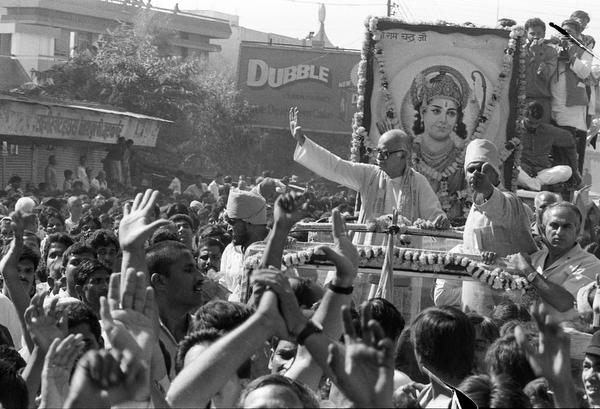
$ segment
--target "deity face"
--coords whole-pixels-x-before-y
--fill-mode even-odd
[[[429,103],[422,111],[422,115],[424,127],[424,133],[436,140],[443,140],[448,138],[456,125],[458,113],[458,109],[457,105],[454,101],[444,98],[434,98]]]

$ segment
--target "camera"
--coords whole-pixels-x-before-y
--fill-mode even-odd
[[[558,54],[558,60],[561,61],[569,61],[570,59],[569,51],[568,51],[571,45],[571,41],[566,37],[564,37],[560,39],[559,48],[560,50]]]

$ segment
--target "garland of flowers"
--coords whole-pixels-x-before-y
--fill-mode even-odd
[[[441,272],[444,267],[451,265],[463,267],[470,276],[494,289],[510,290],[514,291],[518,290],[524,292],[531,287],[525,278],[511,273],[499,267],[492,268],[462,255],[440,252],[427,251],[416,249],[394,247],[393,258],[403,263],[403,268],[415,271],[423,271],[427,268],[435,272]],[[317,246],[296,252],[285,254],[282,259],[282,264],[288,267],[296,267],[310,262],[315,255],[325,255]],[[360,246],[358,250],[359,256],[359,264],[363,265],[373,259],[385,256],[387,252],[387,246]],[[245,267],[249,269],[259,268],[261,262],[262,254],[258,253],[246,259]]]
[[[525,128],[523,124],[523,120],[526,115],[526,98],[527,76],[526,72],[528,48],[527,42],[523,40],[525,31],[523,27],[517,26],[511,32],[511,36],[514,35],[517,42],[520,42],[519,68],[518,89],[518,112],[516,122],[516,137],[509,141],[514,147],[513,165],[512,174],[512,180],[511,187],[513,191],[516,191],[517,185],[517,180],[521,163],[522,147],[520,142],[525,132]]]
[[[366,27],[365,36],[361,52],[361,59],[358,66],[357,99],[357,112],[354,114],[352,126],[353,131],[351,145],[351,155],[350,159],[354,162],[361,162],[365,148],[364,142],[368,137],[368,133],[363,126],[364,98],[366,89],[367,63],[368,57],[370,50],[372,38],[369,26],[371,18],[367,18],[365,22]]]

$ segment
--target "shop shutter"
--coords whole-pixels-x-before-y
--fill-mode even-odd
[[[2,154],[0,161],[0,171],[2,174],[2,188],[4,189],[8,184],[9,179],[14,175],[20,176],[22,180],[22,186],[25,187],[26,183],[31,182],[33,174],[33,163],[32,146],[30,145],[7,143],[8,150],[6,155]],[[0,150],[4,149],[0,144]]]
[[[64,170],[71,169],[75,175],[81,155],[87,155],[88,161],[88,166],[92,171],[92,176],[95,176],[99,170],[103,167],[101,161],[106,155],[106,145],[101,144],[85,145],[78,144],[70,145],[39,145],[36,153],[37,161],[37,166],[36,177],[37,183],[43,182],[45,178],[45,169],[48,163],[49,156],[54,155],[56,159],[57,176],[59,189],[62,189],[64,178]]]

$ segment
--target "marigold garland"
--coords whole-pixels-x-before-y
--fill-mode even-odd
[[[453,266],[462,267],[473,278],[489,286],[493,289],[525,292],[531,287],[525,278],[511,273],[499,267],[491,268],[484,264],[462,255],[409,248],[395,247],[393,257],[394,261],[403,263],[399,268],[417,271],[429,270],[435,272],[441,272],[445,266]],[[282,265],[289,267],[301,266],[314,260],[312,257],[325,254],[317,246],[302,250],[285,254],[282,259]],[[364,246],[358,246],[359,260],[359,265],[364,265],[376,258],[385,256],[387,252],[387,246]],[[248,269],[259,268],[261,261],[262,253],[257,253],[247,258],[244,266]]]

